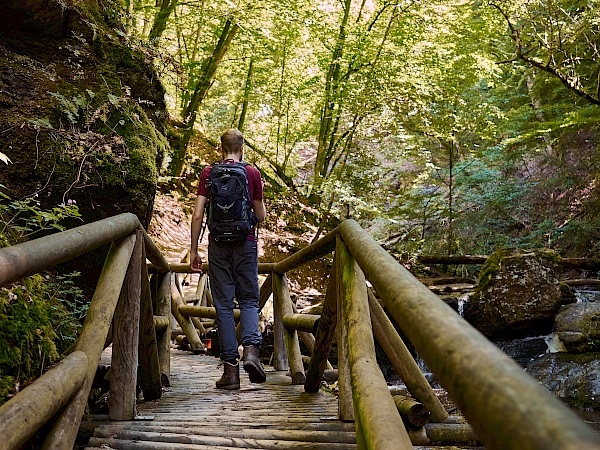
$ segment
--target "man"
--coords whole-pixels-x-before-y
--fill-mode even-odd
[[[259,300],[257,238],[254,228],[241,246],[233,247],[217,243],[209,234],[208,259],[212,294],[217,313],[217,322],[221,356],[224,368],[223,376],[216,382],[216,387],[222,389],[239,389],[240,383],[238,357],[239,357],[233,310],[235,297],[240,309],[241,342],[243,346],[243,366],[252,383],[263,383],[267,378],[258,357],[262,338],[258,330],[258,316]],[[191,227],[191,271],[202,272],[202,260],[198,252],[198,240],[200,235],[205,207],[210,200],[210,192],[207,183],[213,166],[207,166],[201,173]],[[251,166],[246,166],[248,190],[254,213],[259,223],[266,218],[266,210],[263,200],[262,179],[259,171]],[[230,164],[243,161],[243,136],[238,130],[228,129],[221,137],[221,148],[224,164]]]

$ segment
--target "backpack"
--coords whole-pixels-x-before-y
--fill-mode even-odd
[[[245,243],[254,226],[258,222],[252,208],[252,203],[249,193],[246,167],[249,163],[242,162],[238,163],[213,163],[207,182],[207,188],[209,192],[207,223],[211,236],[216,244],[231,247],[240,246]]]

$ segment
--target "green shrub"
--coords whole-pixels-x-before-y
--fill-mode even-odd
[[[8,398],[42,374],[45,369],[59,358],[75,340],[87,307],[82,291],[75,285],[74,280],[80,273],[64,275],[48,273],[32,275],[10,285],[0,288],[0,404],[4,403]],[[78,210],[74,204],[61,205],[48,211],[42,210],[33,199],[14,201],[0,193],[0,247],[6,247],[25,240],[28,236],[42,230],[55,229],[63,229],[59,222],[64,218],[78,216]]]

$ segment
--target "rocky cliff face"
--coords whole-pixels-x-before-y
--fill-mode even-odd
[[[0,163],[0,183],[12,198],[35,196],[42,207],[48,208],[64,202],[76,201],[85,223],[127,211],[137,214],[144,227],[150,222],[159,168],[168,144],[162,133],[166,117],[163,89],[147,56],[129,40],[118,20],[117,11],[109,1],[11,0],[0,9],[0,151],[10,158],[11,164]]]

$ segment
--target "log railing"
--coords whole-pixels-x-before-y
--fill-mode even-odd
[[[444,433],[448,415],[394,328],[390,316],[399,326],[455,402],[463,410],[476,435],[489,449],[600,449],[600,440],[595,432],[399,264],[353,220],[345,220],[336,230],[280,262],[259,264],[259,273],[268,274],[260,289],[261,309],[273,293],[275,341],[273,363],[276,370],[289,371],[293,384],[303,384],[306,392],[318,392],[321,380],[332,370],[327,358],[336,332],[338,348],[339,417],[355,421],[358,449],[409,449],[420,438],[407,429],[402,419],[413,413],[414,424],[428,420],[427,433]],[[50,424],[43,449],[72,449],[99,360],[107,342],[113,342],[109,417],[114,420],[131,420],[135,415],[136,382],[141,386],[146,400],[160,398],[161,386],[169,383],[170,310],[178,321],[195,353],[204,350],[198,333],[204,326],[199,317],[215,318],[206,277],[201,278],[193,305],[188,305],[173,273],[189,273],[189,264],[168,264],[132,214],[125,214],[5,249],[0,249],[0,286],[112,243],[74,352],[0,408],[1,449],[17,449],[44,424]],[[299,315],[289,293],[286,273],[334,251],[333,263],[321,316]],[[393,398],[376,362],[374,342],[376,338],[415,399]],[[299,338],[312,353],[305,373]],[[151,261],[150,282],[145,258]],[[474,439],[469,430],[463,430],[466,437]]]
[[[337,333],[339,406],[340,420],[355,420],[358,449],[412,449],[420,438],[405,427],[400,412],[416,411],[416,422],[427,419],[431,422],[424,427],[433,439],[440,439],[450,425],[448,415],[396,331],[389,316],[396,322],[454,401],[464,412],[477,437],[490,449],[600,449],[600,440],[597,434],[564,405],[400,265],[353,220],[345,220],[336,230],[277,264],[260,264],[260,272],[270,274],[261,287],[261,308],[273,292],[275,345],[273,363],[276,370],[289,370],[293,384],[304,384],[306,392],[317,392],[328,367],[327,359],[335,333]],[[333,265],[320,317],[299,317],[288,291],[286,272],[335,250]],[[414,398],[421,403],[416,410],[414,401],[392,396],[376,362],[374,338],[379,342]],[[305,374],[298,339],[303,339],[312,354]],[[188,306],[179,309],[187,314],[209,317],[207,310]],[[457,425],[465,439],[475,439],[470,427]]]
[[[109,418],[115,420],[130,420],[135,417],[136,387],[140,384],[145,400],[160,399],[162,386],[169,384],[170,362],[170,286],[169,265],[143,229],[135,215],[126,213],[0,250],[0,287],[58,264],[83,255],[106,244],[111,244],[81,331],[72,353],[29,386],[0,407],[0,450],[11,450],[19,448],[44,425],[48,424],[43,449],[69,449],[73,448],[101,355],[108,343],[113,343],[110,378]],[[150,281],[145,258],[151,261],[157,272]]]

